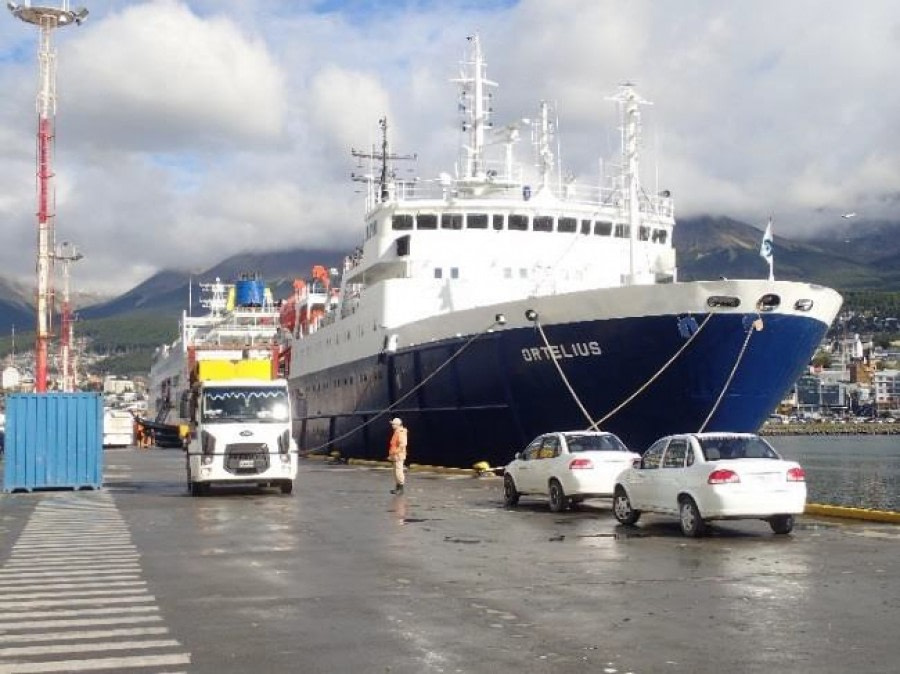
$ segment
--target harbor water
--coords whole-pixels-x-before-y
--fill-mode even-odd
[[[808,488],[808,502],[812,503],[900,511],[900,435],[842,435],[836,436],[798,435],[766,438],[785,458],[798,461],[805,469]]]

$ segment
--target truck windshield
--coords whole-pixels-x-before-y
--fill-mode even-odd
[[[290,420],[287,390],[281,387],[218,387],[206,389],[203,394],[202,419],[203,423],[223,423],[252,421],[262,423],[282,423]]]

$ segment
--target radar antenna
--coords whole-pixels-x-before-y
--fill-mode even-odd
[[[387,134],[388,126],[387,116],[378,119],[382,135],[380,152],[374,145],[369,153],[351,148],[351,155],[359,159],[368,159],[371,165],[376,161],[379,166],[379,176],[377,180],[380,201],[387,201],[390,195],[389,184],[397,178],[390,165],[390,161],[417,160],[417,154],[402,155],[389,152],[389,147]],[[352,181],[360,182],[370,182],[374,179],[374,172],[370,170],[370,173],[365,175],[351,174]],[[359,166],[362,167],[362,161]]]

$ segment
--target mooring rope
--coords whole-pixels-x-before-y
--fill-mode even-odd
[[[643,384],[629,396],[601,419],[594,421],[587,410],[562,370],[550,347],[548,339],[538,318],[534,320],[535,324],[563,382],[589,424],[587,430],[597,430],[599,426],[617,413],[641,393],[669,368],[692,342],[703,329],[712,317],[711,312],[672,357],[655,373]]]
[[[569,382],[551,348],[548,340],[539,319],[535,318],[534,323],[541,336],[543,341],[559,374],[566,387],[591,427],[594,425],[594,421]]]
[[[703,432],[718,408],[735,375],[738,368],[747,348],[751,337],[754,332],[763,329],[763,322],[761,316],[757,313],[757,319],[750,325],[744,340],[742,347],[727,379],[716,401],[702,424],[697,432]]]
[[[349,431],[338,436],[321,445],[308,450],[306,454],[314,454],[354,434],[392,411],[438,374],[472,344],[476,340],[489,332],[498,324],[502,324],[500,320],[496,320],[480,332],[476,333],[430,374],[417,385],[387,407],[379,411],[371,418],[361,423]]]
[[[593,425],[587,429],[592,430],[599,429],[600,425],[616,414],[640,394],[665,372],[678,358],[681,355],[700,333],[710,320],[713,314],[709,313],[703,321],[672,357],[653,375],[641,386],[622,402]]]

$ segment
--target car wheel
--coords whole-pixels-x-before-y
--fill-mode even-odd
[[[679,505],[679,510],[681,529],[684,535],[690,537],[698,537],[703,535],[706,529],[706,525],[701,516],[698,508],[692,498],[688,497],[683,497]]]
[[[292,493],[293,487],[293,481],[289,480],[285,480],[280,483],[280,490],[282,494],[288,495]]]
[[[629,526],[634,525],[639,519],[641,515],[641,511],[633,509],[627,494],[622,487],[617,487],[613,499],[613,511],[616,518],[621,524]]]
[[[565,510],[567,503],[567,498],[561,484],[556,479],[552,479],[549,483],[549,506],[551,511],[556,513]]]
[[[518,504],[520,495],[516,488],[515,482],[511,475],[507,474],[504,477],[503,493],[504,499],[504,505],[507,507],[514,507]]]
[[[775,534],[783,535],[790,534],[794,526],[794,517],[791,515],[781,515],[770,518],[769,522],[770,526]]]

